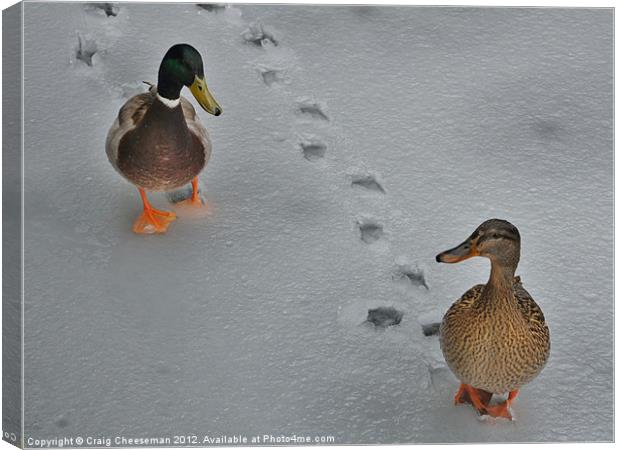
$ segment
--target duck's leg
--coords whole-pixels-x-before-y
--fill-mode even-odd
[[[145,190],[142,188],[138,188],[143,202],[144,211],[140,217],[133,223],[133,232],[141,234],[165,233],[170,223],[176,219],[176,214],[172,212],[156,210],[149,203]]]
[[[464,388],[464,392],[467,396],[468,403],[471,403],[477,411],[481,414],[487,414],[488,404],[493,394],[480,389],[478,389],[466,384],[463,384]]]
[[[206,206],[206,202],[204,205],[199,195],[198,182],[198,177],[196,177],[191,181],[192,189],[192,193],[191,197],[178,203],[178,205],[188,206],[200,208]]]
[[[455,405],[464,403],[473,404],[471,399],[466,388],[467,385],[462,382],[454,399]],[[477,389],[470,386],[470,388],[476,391],[478,397],[483,405],[488,405],[492,397],[492,393],[481,389]]]
[[[519,391],[515,390],[509,393],[508,399],[504,402],[497,405],[487,406],[487,412],[490,416],[495,417],[501,417],[512,421],[512,416],[510,410],[510,406],[511,404],[517,396]]]
[[[471,403],[469,397],[466,392],[464,383],[461,383],[459,389],[456,394],[454,398],[454,404],[457,405],[463,403]]]

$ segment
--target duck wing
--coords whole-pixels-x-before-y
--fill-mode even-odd
[[[118,159],[118,149],[121,139],[130,131],[136,128],[154,101],[155,97],[155,93],[151,91],[136,95],[130,98],[121,108],[116,119],[108,133],[106,141],[106,153],[111,163],[120,174],[117,163]]]
[[[534,327],[546,327],[545,317],[541,309],[525,289],[522,284],[520,277],[515,277],[513,287],[514,294],[521,312],[530,325]]]
[[[546,323],[544,315],[541,309],[522,285],[520,277],[515,277],[513,288],[516,299],[521,313],[528,323],[530,332],[536,343],[540,361],[544,364],[548,356],[550,348],[550,335],[548,327]]]

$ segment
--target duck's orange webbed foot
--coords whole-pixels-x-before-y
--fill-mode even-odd
[[[140,217],[133,223],[133,230],[135,233],[142,234],[165,233],[167,230],[170,223],[176,219],[176,214],[172,212],[158,210],[152,207],[149,202],[144,189],[139,188],[140,194],[143,200],[144,210]]]
[[[455,405],[466,403],[469,404],[474,404],[466,387],[468,387],[475,392],[481,404],[485,406],[488,405],[492,397],[492,393],[486,391],[481,389],[477,389],[467,385],[462,382],[457,393],[455,396],[454,401]]]
[[[488,415],[492,417],[498,418],[504,418],[512,421],[512,416],[509,409],[507,402],[502,403],[497,405],[487,406],[486,409]]]
[[[192,187],[192,193],[191,197],[176,204],[180,206],[185,207],[200,208],[207,207],[207,203],[202,201],[199,194],[198,185],[198,178],[196,177],[191,181]]]
[[[487,414],[492,417],[499,417],[511,420],[513,419],[512,414],[511,416],[510,406],[512,402],[516,397],[518,393],[518,389],[510,392],[507,400],[497,405],[487,406]]]
[[[133,230],[135,233],[142,234],[165,233],[172,221],[176,220],[176,214],[171,212],[161,211],[154,209],[147,210],[145,209],[140,217],[133,223]]]

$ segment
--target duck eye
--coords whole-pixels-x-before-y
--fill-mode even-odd
[[[198,86],[198,88],[201,92],[202,90],[202,86]]]
[[[495,232],[492,236],[492,238],[497,239],[499,238],[499,235],[496,233]]]

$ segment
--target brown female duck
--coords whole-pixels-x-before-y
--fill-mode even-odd
[[[536,377],[544,366],[549,356],[550,346],[549,331],[542,311],[522,285],[520,278],[514,276],[520,257],[520,236],[516,227],[504,220],[492,219],[481,224],[467,240],[458,246],[437,255],[437,262],[456,263],[474,256],[481,256],[491,259],[491,274],[487,284],[474,286],[452,305],[443,318],[440,329],[440,345],[448,366],[462,383],[455,399],[455,403],[471,403],[480,414],[511,419],[510,406],[522,386]],[[491,395],[509,393],[507,400],[499,405],[490,405]]]

